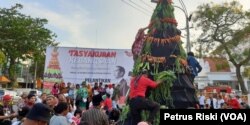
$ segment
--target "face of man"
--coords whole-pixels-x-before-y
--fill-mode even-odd
[[[117,66],[114,71],[114,74],[115,78],[121,78],[124,74],[125,73],[121,72],[119,68]]]
[[[113,73],[114,73],[115,78],[119,78],[119,69],[116,67]]]
[[[33,96],[29,99],[29,103],[35,104],[36,98],[37,97]]]
[[[67,115],[69,111],[69,106],[66,111],[65,109],[63,112],[63,116],[66,116]]]
[[[42,93],[41,98],[43,101],[46,100],[47,96],[46,94],[43,94]]]
[[[59,102],[67,102],[67,101],[64,95],[63,94],[59,94],[58,98]]]
[[[65,88],[65,83],[61,83],[60,86],[61,88]]]
[[[76,85],[76,89],[79,89],[81,87],[78,85]]]
[[[52,97],[48,97],[46,100],[46,104],[49,106],[54,106],[54,98]]]
[[[67,87],[70,87],[71,85],[71,83],[67,83]]]

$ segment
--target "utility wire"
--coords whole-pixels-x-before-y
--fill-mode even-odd
[[[187,13],[188,14],[186,7],[183,1],[181,0],[178,1],[180,2],[182,7],[183,7],[183,9],[185,12],[188,17]]]
[[[129,0],[130,2],[139,8],[141,8],[141,9],[150,13],[152,12],[148,10],[140,5],[139,5],[131,0]]]
[[[154,9],[154,7],[153,7],[148,4],[143,0],[140,0],[143,4],[151,8],[152,9]]]
[[[123,0],[120,0],[129,6],[135,9],[148,16],[151,16],[149,14],[136,7],[129,3]]]

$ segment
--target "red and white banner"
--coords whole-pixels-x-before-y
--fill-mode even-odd
[[[133,57],[131,51],[127,49],[102,49],[84,48],[62,47],[48,47],[46,53],[45,71],[44,76],[44,83],[53,83],[57,82],[58,83],[63,82],[65,83],[70,82],[75,84],[79,84],[85,81],[88,83],[102,82],[105,83],[112,83],[116,84],[120,82],[120,81],[124,79],[129,83],[129,78],[130,80],[129,74],[131,73],[133,66]]]

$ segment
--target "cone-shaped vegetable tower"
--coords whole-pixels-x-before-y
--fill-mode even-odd
[[[59,54],[57,50],[59,48],[54,48],[52,53],[51,54],[51,58],[47,67],[45,70],[44,77],[44,82],[55,83],[61,83],[63,82],[62,73],[60,66],[60,63],[58,57]]]
[[[175,109],[193,107],[197,104],[197,100],[194,87],[190,80],[189,81],[188,73],[186,57],[186,52],[184,51],[180,37],[181,35],[181,31],[177,29],[177,23],[174,16],[174,8],[171,0],[159,0],[157,5],[151,18],[149,26],[138,31],[136,38],[132,47],[132,51],[134,56],[134,60],[135,62],[133,71],[134,75],[138,75],[142,69],[147,69],[150,73],[150,78],[154,80],[160,79],[164,82],[155,89],[149,91],[148,98],[149,98],[169,108],[177,108]],[[147,34],[143,34],[146,29],[148,29]]]

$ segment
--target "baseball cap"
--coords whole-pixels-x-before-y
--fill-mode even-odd
[[[4,95],[3,97],[3,101],[9,101],[13,98],[9,95]]]

